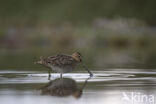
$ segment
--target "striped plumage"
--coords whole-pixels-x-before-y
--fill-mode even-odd
[[[55,56],[44,57],[40,57],[40,61],[39,61],[35,63],[40,64],[49,68],[53,70],[51,71],[53,71],[57,72],[61,74],[61,78],[63,73],[71,72],[75,68],[77,64],[81,62],[81,54],[78,52],[76,52],[71,55],[67,55],[59,54]]]

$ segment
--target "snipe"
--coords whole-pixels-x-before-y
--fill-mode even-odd
[[[82,63],[82,61],[81,54],[78,52],[76,52],[71,55],[57,54],[59,55],[54,56],[44,57],[40,57],[40,61],[35,62],[35,64],[40,64],[49,68],[49,78],[47,79],[50,79],[51,75],[51,70],[56,72],[60,73],[60,77],[62,78],[62,74],[65,73],[67,73],[73,71],[77,65],[77,64]],[[83,67],[87,70],[90,75],[90,76],[94,76],[93,75],[83,64]]]

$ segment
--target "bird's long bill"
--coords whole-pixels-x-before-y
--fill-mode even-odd
[[[83,63],[84,70],[85,69],[90,75],[91,78],[93,75],[94,74],[90,71],[89,70]]]

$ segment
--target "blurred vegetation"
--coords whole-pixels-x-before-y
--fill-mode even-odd
[[[155,11],[156,7],[155,5],[156,1],[152,0],[147,1],[147,0],[140,1],[128,0],[97,0],[99,1],[91,0],[80,0],[76,1],[70,0],[66,1],[60,0],[45,0],[47,1],[39,0],[1,0],[0,3],[0,70],[7,69],[32,70],[39,70],[44,68],[33,64],[34,61],[38,60],[39,56],[45,56],[54,55],[60,53],[70,54],[76,51],[78,51],[82,53],[84,61],[87,65],[93,69],[96,68],[155,68],[156,58],[156,49],[154,45],[156,42],[156,31],[155,27],[156,21],[155,22],[156,15]]]
[[[1,25],[3,22],[3,25],[11,24],[15,26],[22,25],[29,25],[27,26],[34,25],[48,24],[55,23],[61,23],[65,21],[71,21],[75,23],[83,23],[81,24],[87,23],[91,23],[94,19],[98,17],[115,18],[119,16],[123,17],[134,18],[145,21],[151,25],[155,25],[156,24],[155,17],[156,19],[156,14],[154,10],[156,10],[156,1],[154,0],[144,0],[140,1],[132,0],[84,0],[70,0],[66,1],[60,0],[44,0],[46,1],[40,0],[1,0],[0,3],[0,19]]]

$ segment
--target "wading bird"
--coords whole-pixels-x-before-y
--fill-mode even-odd
[[[60,73],[60,77],[62,78],[62,74],[65,73],[67,73],[73,71],[77,65],[77,64],[82,63],[82,58],[80,53],[78,52],[76,52],[71,55],[57,54],[59,55],[54,56],[44,57],[40,57],[40,61],[35,62],[35,64],[39,64],[49,68],[49,75],[48,79],[50,79],[51,75],[51,71],[54,71]],[[86,69],[92,78],[93,74],[83,65],[83,66],[85,69],[85,71]]]

